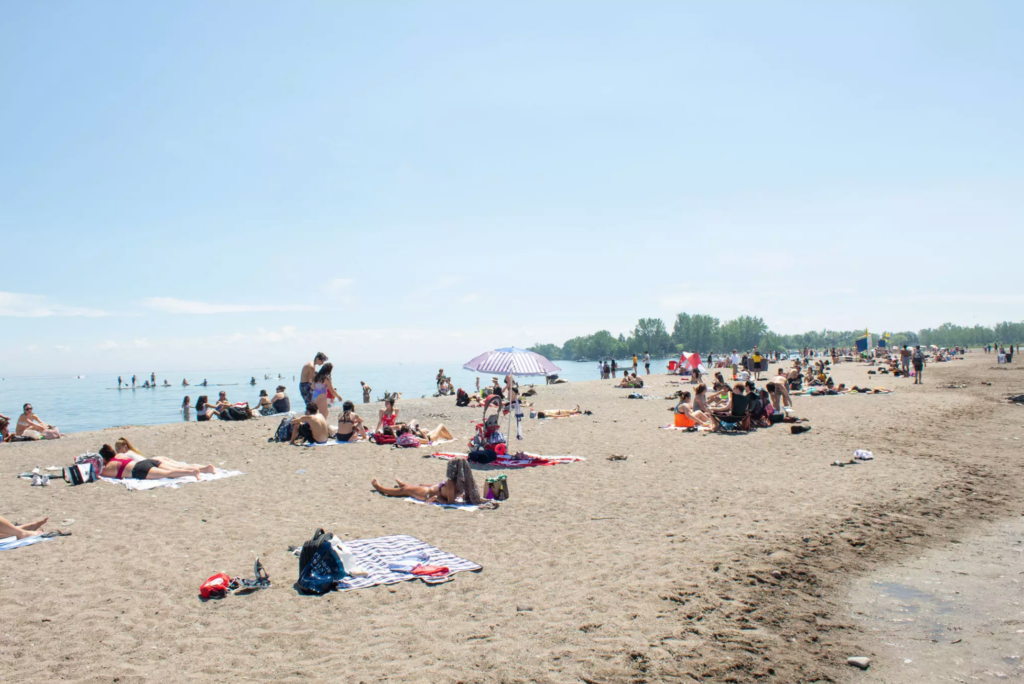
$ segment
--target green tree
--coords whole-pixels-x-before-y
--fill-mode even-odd
[[[768,329],[762,318],[747,316],[740,316],[721,325],[720,331],[721,341],[724,348],[746,351],[759,344],[761,338]]]
[[[637,344],[654,356],[669,353],[672,349],[672,342],[663,320],[659,318],[640,318],[635,328],[634,335]]]
[[[548,343],[549,344],[545,344],[538,343],[533,346],[528,348],[529,351],[532,351],[552,360],[568,358],[563,353],[563,348],[557,345]]]

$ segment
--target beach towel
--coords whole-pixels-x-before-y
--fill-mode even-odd
[[[575,456],[543,456],[532,454],[522,454],[525,458],[515,458],[515,456],[498,456],[490,465],[508,468],[520,468],[542,466],[547,466],[584,461],[586,458]],[[466,453],[434,453],[430,457],[448,460],[467,457]]]
[[[199,482],[204,482],[242,475],[242,471],[227,471],[217,468],[213,474],[201,473],[199,480],[192,476],[177,478],[166,478],[147,480],[139,480],[127,478],[123,479],[100,477],[99,479],[111,483],[124,485],[131,491],[144,491],[159,488],[178,488],[183,484]]]
[[[37,535],[20,539],[20,540],[13,536],[0,539],[0,551],[9,550],[45,541],[48,541],[54,537],[46,537]]]
[[[339,445],[344,445],[353,444],[357,442],[345,442],[339,441],[334,438],[329,438],[327,442],[323,443],[310,443],[308,442],[300,445],[307,448],[321,447],[325,447]]]
[[[662,426],[659,426],[659,429],[664,429],[678,431],[699,431],[710,431],[710,429],[695,425],[691,427],[678,427],[674,425],[666,425]]]
[[[368,575],[364,577],[345,577],[337,583],[337,591],[345,591],[420,579],[430,583],[438,581],[431,578],[388,569],[393,564],[399,567],[402,559],[415,556],[419,564],[448,567],[449,575],[464,571],[481,571],[481,566],[431,546],[414,537],[406,535],[394,535],[380,538],[342,541],[342,546],[355,557],[357,564],[367,571]],[[449,581],[447,576],[439,581]]]
[[[407,497],[403,500],[416,504],[426,505],[470,511],[476,511],[481,509],[478,505],[470,504],[452,504],[437,502],[428,503],[411,497]]]

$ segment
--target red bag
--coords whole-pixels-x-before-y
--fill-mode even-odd
[[[386,435],[382,433],[376,433],[370,437],[372,441],[379,445],[391,445],[396,443],[396,437],[392,435]]]
[[[201,585],[200,592],[201,597],[205,599],[214,598],[220,598],[225,595],[231,582],[231,578],[226,574],[222,572],[212,576]]]

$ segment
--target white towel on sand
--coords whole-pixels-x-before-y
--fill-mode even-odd
[[[412,497],[406,497],[405,501],[417,504],[437,506],[445,508],[450,508],[462,510],[473,511],[480,510],[479,505],[469,504],[452,504],[436,502],[428,504],[424,501],[419,500]]]
[[[45,541],[49,541],[53,537],[44,537],[36,535],[38,536],[25,537],[19,540],[14,537],[8,537],[0,540],[0,551],[13,549]]]
[[[178,488],[183,484],[216,480],[245,474],[240,471],[227,471],[216,468],[213,474],[201,473],[198,480],[192,476],[177,478],[165,478],[148,480],[139,480],[127,478],[121,479],[102,477],[100,479],[107,482],[124,485],[131,491],[142,491],[165,487],[170,488]]]

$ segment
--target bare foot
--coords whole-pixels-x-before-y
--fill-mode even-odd
[[[211,474],[215,473],[215,468],[212,464],[208,464],[205,466],[201,466],[198,470],[203,473]]]
[[[48,516],[42,519],[35,522],[30,523],[26,524],[20,526],[22,530],[32,531],[40,529],[44,525],[48,522],[49,519]]]
[[[382,486],[381,486],[376,478],[375,478],[371,481],[371,485],[375,488],[374,489],[380,493],[385,493]]]

